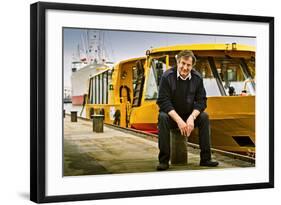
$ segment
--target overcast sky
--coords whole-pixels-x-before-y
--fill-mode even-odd
[[[102,30],[102,32],[104,36],[103,40],[105,49],[108,57],[107,61],[116,62],[126,59],[136,57],[144,56],[147,49],[165,46],[180,44],[209,43],[223,43],[223,44],[235,42],[239,44],[256,45],[256,39],[253,37],[244,37],[222,36],[192,34],[157,33],[151,32],[118,31],[107,30]],[[87,31],[86,29],[66,28],[64,30],[64,39],[63,43],[64,55],[64,87],[71,87],[71,63],[73,60],[73,56],[77,56],[77,44],[82,50],[85,45],[85,40]],[[96,31],[101,31],[101,30],[93,30]]]

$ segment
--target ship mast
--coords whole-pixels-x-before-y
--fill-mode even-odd
[[[105,46],[105,33],[104,31],[96,30],[85,30],[81,35],[81,41],[77,46],[76,51],[72,58],[73,59],[72,64],[72,72],[75,72],[87,65],[93,64],[98,65],[96,64],[103,65],[109,65],[113,64],[110,62],[106,62],[108,55],[107,57],[107,52]]]
[[[104,33],[103,31],[91,30],[87,30],[87,36],[89,45],[88,46],[89,49],[88,50],[90,62],[92,64],[104,64],[105,62],[105,54],[104,37]]]

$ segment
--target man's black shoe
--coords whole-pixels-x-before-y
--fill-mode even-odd
[[[163,171],[168,169],[169,168],[169,164],[161,163],[157,166],[156,170],[157,169],[159,171]]]
[[[215,167],[219,165],[219,162],[210,160],[206,161],[200,161],[200,166]]]

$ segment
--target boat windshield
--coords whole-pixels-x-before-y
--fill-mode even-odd
[[[156,100],[158,96],[158,89],[159,85],[163,72],[165,72],[168,68],[168,66],[166,64],[166,56],[164,56],[156,59],[152,59],[151,64],[149,71],[149,74],[147,80],[145,99],[148,100]]]
[[[198,58],[195,66],[194,67],[195,70],[201,73],[202,77],[203,77],[203,81],[207,96],[221,96],[217,81],[213,74],[209,63],[207,58]]]
[[[254,83],[255,83],[252,77],[253,74],[254,76],[254,71],[253,67],[249,68],[250,63],[248,60],[248,64],[245,60],[241,59],[234,59],[218,58],[214,58],[214,61],[217,73],[220,80],[221,81],[226,94],[227,95],[240,95],[241,93],[245,93],[248,95],[255,95],[255,87]]]
[[[224,96],[247,95],[255,95],[255,84],[254,80],[255,74],[255,58],[248,59],[242,58],[233,58],[224,56],[222,57],[205,57],[197,55],[197,60],[196,64],[193,69],[199,72],[203,76],[203,81],[207,96]],[[151,59],[150,67],[148,73],[145,98],[147,100],[153,100],[157,99],[159,83],[162,75],[168,68],[176,66],[176,62],[174,54],[168,56],[164,55],[161,57],[159,56]],[[168,58],[169,62],[166,62]]]

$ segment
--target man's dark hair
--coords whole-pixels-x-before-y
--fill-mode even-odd
[[[194,66],[196,63],[196,58],[193,53],[192,51],[188,50],[183,50],[179,52],[176,56],[177,62],[179,62],[182,57],[192,57],[192,65]]]

